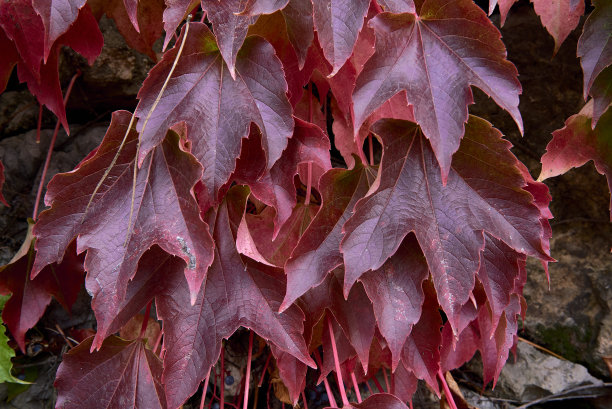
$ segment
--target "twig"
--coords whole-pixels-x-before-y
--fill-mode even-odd
[[[530,341],[521,337],[518,337],[518,340],[528,344],[544,352],[557,358],[566,361],[568,360],[562,356],[557,354],[554,352],[544,347]]]
[[[573,399],[578,399],[586,397],[594,397],[591,395],[580,395],[572,396],[570,394],[584,390],[592,389],[597,388],[605,388],[612,387],[612,383],[604,383],[600,385],[586,385],[573,388],[554,394],[549,395],[532,401],[524,404],[514,409],[525,409],[534,405],[541,403],[552,401],[566,400]],[[570,396],[564,396],[569,394]]]

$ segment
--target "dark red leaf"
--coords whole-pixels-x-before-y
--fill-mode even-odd
[[[360,280],[363,284],[366,292],[372,303],[376,317],[376,321],[381,333],[387,342],[393,357],[392,370],[396,369],[400,359],[403,346],[414,325],[418,322],[421,316],[421,308],[425,297],[421,285],[430,273],[424,256],[415,237],[411,234],[405,238],[395,254],[380,268],[374,271],[370,271],[363,275]]]
[[[281,311],[293,304],[293,302],[309,290],[323,282],[328,273],[342,264],[342,257],[339,247],[342,236],[342,227],[351,215],[355,203],[366,194],[369,188],[367,172],[373,172],[357,162],[353,170],[332,169],[321,178],[320,185],[322,200],[321,208],[304,233],[285,266],[285,272],[287,276],[287,291],[281,307]]]
[[[358,202],[354,214],[343,227],[346,233],[341,245],[346,269],[344,289],[346,294],[354,282],[367,270],[380,268],[397,249],[404,238],[410,231],[414,231],[429,265],[440,303],[456,330],[459,321],[456,315],[461,306],[467,302],[479,267],[480,254],[484,246],[483,230],[488,232],[519,252],[551,261],[543,244],[547,242],[540,220],[540,211],[533,203],[533,196],[522,188],[527,184],[517,165],[518,161],[509,151],[509,143],[501,138],[501,134],[485,121],[471,116],[460,150],[454,156],[447,187],[442,184],[438,165],[431,148],[416,126],[404,121],[382,120],[372,130],[382,138],[384,151],[375,192]]]
[[[165,0],[166,7],[163,13],[164,30],[166,34],[163,46],[165,50],[168,44],[175,34],[176,30],[182,22],[192,10],[200,4],[200,0]]]
[[[52,295],[68,312],[76,299],[81,288],[84,274],[83,267],[83,257],[76,255],[74,244],[69,246],[61,263],[48,265],[34,278],[30,279],[32,264],[35,256],[33,238],[30,230],[26,240],[19,251],[10,263],[0,268],[0,293],[5,295],[11,293],[11,297],[6,303],[2,312],[2,320],[7,326],[22,351],[25,352],[25,333],[39,321],[51,300]]]
[[[298,307],[294,306],[281,314],[277,313],[285,288],[285,280],[282,271],[251,262],[245,264],[236,250],[234,233],[242,215],[248,190],[244,188],[233,188],[228,194],[215,215],[211,214],[210,221],[216,246],[214,261],[209,270],[204,290],[199,293],[194,305],[190,305],[189,290],[180,270],[166,271],[166,287],[162,294],[156,298],[157,312],[163,321],[165,358],[163,379],[168,400],[168,406],[176,408],[194,393],[210,368],[219,358],[222,338],[227,338],[241,326],[249,328],[284,352],[289,353],[308,365],[315,366],[310,358],[302,335],[304,315]]]
[[[41,17],[44,27],[44,56],[43,61],[46,62],[52,47],[55,42],[61,35],[65,33],[76,20],[80,10],[85,4],[87,0],[32,0],[32,5],[37,14]]]
[[[584,76],[584,95],[585,101],[589,94],[600,99],[600,95],[607,95],[608,102],[612,93],[609,89],[611,81],[603,81],[597,84],[597,79],[604,69],[612,64],[612,28],[610,24],[612,20],[612,4],[608,1],[597,0],[593,2],[595,9],[588,17],[584,25],[582,34],[578,42],[577,54],[580,58]],[[593,116],[593,128],[608,105],[603,102],[596,103],[596,109]],[[609,80],[612,76],[612,70],[608,68],[607,79]],[[608,92],[604,91],[607,86]]]
[[[392,376],[391,393],[403,402],[411,401],[413,396],[417,389],[418,384],[418,380],[413,373],[406,368],[402,362],[396,369]]]
[[[324,54],[327,60],[333,67],[330,75],[335,75],[353,53],[353,49],[359,33],[364,23],[364,19],[367,13],[370,2],[369,0],[355,0],[351,1],[341,0],[312,0],[314,8],[314,25]]]
[[[141,133],[140,164],[150,151],[162,141],[168,129],[183,122],[191,145],[191,152],[205,168],[202,179],[213,202],[217,202],[219,189],[226,183],[234,170],[242,139],[248,135],[251,122],[256,123],[263,134],[262,143],[266,153],[268,170],[279,159],[293,132],[294,123],[291,114],[291,107],[285,95],[287,88],[280,62],[276,57],[272,46],[260,37],[248,37],[238,55],[236,65],[236,80],[232,79],[222,59],[212,34],[203,23],[189,23],[190,28],[183,52],[165,91],[150,118],[146,121],[178,52],[178,46],[164,54],[163,59],[151,70],[138,95],[140,101],[135,115],[141,119],[137,128]],[[205,100],[206,104],[198,103]]]
[[[599,173],[606,175],[609,188],[612,192],[612,151],[610,147],[612,139],[612,108],[608,110],[599,120],[596,127],[592,129],[593,102],[591,99],[579,113],[570,117],[565,123],[565,127],[553,132],[553,138],[547,146],[547,151],[542,157],[542,170],[539,181],[562,174],[575,167],[581,166],[590,160],[594,161],[595,166]],[[612,218],[612,202],[610,208]]]
[[[6,35],[0,27],[0,50],[2,50],[3,56],[0,60],[0,92],[4,91],[9,80],[14,66],[19,60],[19,55],[13,43]]]
[[[291,400],[295,405],[306,385],[306,376],[308,367],[304,363],[297,359],[292,355],[283,351],[272,344],[270,348],[276,360],[276,364],[279,372],[279,376],[283,383],[287,388]]]
[[[393,395],[384,393],[372,395],[365,400],[361,403],[352,403],[347,406],[344,406],[343,409],[407,409],[407,406],[397,397]]]
[[[417,7],[418,16],[409,13],[399,14],[383,13],[372,19],[369,24],[376,32],[376,52],[366,64],[358,79],[353,95],[354,105],[354,129],[358,130],[372,112],[402,89],[407,92],[408,103],[414,105],[416,120],[431,143],[441,167],[444,182],[450,169],[452,155],[458,149],[468,115],[467,105],[474,102],[470,85],[475,85],[493,98],[499,105],[510,113],[522,132],[522,122],[518,108],[519,96],[521,89],[515,66],[506,60],[506,51],[499,32],[479,7],[470,0],[461,0],[450,2],[436,0],[423,2]]]
[[[156,243],[168,253],[182,257],[187,264],[185,275],[194,300],[205,277],[207,269],[211,262],[214,244],[208,232],[208,226],[199,217],[199,209],[192,192],[193,187],[201,175],[201,167],[194,157],[180,149],[177,135],[173,132],[147,157],[134,182],[134,166],[137,147],[137,134],[133,128],[129,130],[130,114],[124,111],[114,112],[109,129],[95,155],[73,172],[55,176],[48,186],[46,202],[51,208],[41,214],[33,232],[39,238],[36,244],[37,254],[33,269],[35,276],[45,265],[61,260],[66,247],[77,235],[78,251],[88,250],[85,266],[88,273],[86,285],[94,299],[102,292],[116,303],[122,303],[129,280],[135,275],[138,261],[144,252]],[[94,196],[93,195],[105,172],[115,157],[125,135],[127,139],[112,168]],[[131,197],[135,186],[133,204]]]
[[[443,373],[460,367],[472,358],[480,344],[480,337],[474,325],[467,326],[456,338],[448,321],[444,326],[442,333],[441,360],[441,368]]]
[[[290,0],[247,0],[243,10],[241,13],[242,14],[254,16],[261,14],[271,14],[286,7],[289,1]],[[306,3],[305,1],[301,1],[302,3]]]
[[[161,382],[162,362],[152,351],[146,348],[143,340],[126,341],[114,336],[104,340],[101,350],[89,354],[93,339],[92,336],[65,354],[57,372],[55,386],[58,391],[56,407],[63,409],[80,409],[84,407],[114,409],[128,409],[133,408],[166,409],[166,400]]]

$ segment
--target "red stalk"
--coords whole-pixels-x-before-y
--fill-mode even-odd
[[[362,399],[357,381],[354,372],[351,372],[351,378],[355,392],[358,402],[359,403],[363,402],[362,401]]]
[[[378,389],[380,393],[384,393],[385,392],[384,389],[377,379],[375,375],[372,379],[375,385]]]
[[[370,394],[371,395],[375,394],[374,393],[374,392],[371,387],[368,381],[365,382],[365,383],[367,387]]]
[[[270,352],[265,363],[260,380],[258,384],[258,387],[261,387],[263,383],[267,368],[269,364],[272,355]]]
[[[43,105],[41,104],[39,104],[39,111],[37,124],[36,141],[38,143],[40,143],[40,136],[42,123]]]
[[[153,352],[156,353],[157,353],[157,350],[160,345],[163,334],[163,329],[159,334],[156,340],[153,348]]]
[[[302,402],[303,400],[304,409],[308,409],[307,401],[303,390],[301,392]]]
[[[312,161],[309,161],[307,167],[308,165],[307,180],[307,187],[305,200],[304,204],[307,206],[309,205],[311,196],[312,188]]]
[[[372,135],[371,132],[368,136],[369,154],[369,158],[370,166],[374,166],[374,159],[373,144]]]
[[[48,150],[47,155],[41,176],[41,178],[37,192],[32,218],[36,220],[38,212],[39,204],[41,198],[42,192],[44,185],[54,146],[59,130],[60,125],[60,121],[58,118],[54,131]],[[64,107],[65,107],[77,77],[81,75],[80,69],[74,74],[68,86],[64,99]]]
[[[384,367],[383,366],[382,370],[387,391],[391,392],[391,389],[389,381],[388,376]]]
[[[221,362],[221,366],[220,383],[221,385],[219,390],[220,398],[220,409],[225,409],[225,399],[224,392],[225,384],[224,377],[225,379],[224,357],[224,346],[222,345],[220,358]]]
[[[245,380],[244,399],[243,408],[246,409],[248,408],[249,386],[250,380],[251,364],[253,344],[253,331],[249,331],[249,345],[247,361],[246,375]]]
[[[337,351],[337,347],[335,341],[331,319],[329,315],[327,315],[327,321],[329,333],[331,340],[332,349],[333,353],[335,368],[337,377],[338,387],[339,388],[342,400],[344,406],[348,406],[349,402],[347,398],[342,377],[341,369]]]
[[[338,407],[328,381],[326,377],[322,379],[329,399],[330,405],[330,406],[334,407]],[[318,350],[315,350],[314,354],[316,362],[319,368],[322,368],[322,361]]]
[[[147,328],[149,319],[152,302],[152,298],[148,303],[146,307],[145,313],[144,315],[139,338],[143,338]]]
[[[413,404],[411,399],[409,402],[409,408],[412,409],[413,409]]]
[[[451,409],[457,409],[456,403],[455,403],[451,392],[447,382],[446,381],[444,375],[440,369],[438,372],[438,376],[442,384],[447,402],[449,405]]]
[[[206,393],[210,377],[211,370],[209,369],[203,385],[202,396],[201,402],[200,405],[200,409],[204,409],[204,406],[206,397]]]
[[[212,405],[216,393],[217,377],[216,368],[213,367],[212,369],[214,370],[213,377],[214,378],[213,385],[213,389],[211,399],[209,402],[208,409],[210,409]]]

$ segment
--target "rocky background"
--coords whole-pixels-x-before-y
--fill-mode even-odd
[[[604,177],[590,164],[547,182],[553,197],[551,208],[554,215],[551,254],[558,262],[550,265],[550,288],[542,268],[535,260],[528,264],[528,282],[524,292],[528,305],[527,318],[522,327],[515,361],[510,358],[495,389],[483,388],[478,357],[453,374],[459,406],[465,408],[612,408],[611,368],[612,363],[612,226],[609,213],[610,197]],[[522,138],[511,118],[476,88],[476,102],[469,111],[489,119],[515,146],[513,150],[536,178],[539,173],[541,157],[553,131],[562,127],[566,118],[582,108],[582,73],[575,52],[580,29],[575,30],[562,46],[556,56],[551,55],[555,45],[526,0],[513,8],[502,31],[509,58],[518,68],[523,89],[520,108],[526,130]],[[129,48],[110,20],[101,20],[106,46],[91,68],[76,54],[64,52],[61,72],[66,84],[77,69],[81,70],[67,108],[71,129],[70,137],[60,131],[47,177],[73,169],[102,139],[112,112],[117,109],[134,109],[136,93],[154,62]],[[43,165],[55,123],[53,116],[45,111],[40,143],[36,143],[37,102],[14,77],[0,99],[0,159],[5,167],[4,194],[11,207],[0,206],[0,264],[10,260],[23,241],[31,215]],[[96,325],[85,290],[69,316],[54,300],[38,326],[29,333],[31,350],[15,364],[16,370],[37,381],[22,394],[23,387],[0,385],[0,408],[52,408],[54,399],[53,379],[66,345],[58,329],[92,328]],[[422,386],[415,396],[415,407],[439,407],[440,403]],[[238,333],[232,340],[230,358],[241,368],[247,351],[241,347],[241,337]],[[229,393],[239,385],[240,372],[236,371]],[[256,371],[264,364],[257,360],[252,368]]]

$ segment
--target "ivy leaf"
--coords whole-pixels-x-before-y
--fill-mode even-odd
[[[94,337],[88,338],[63,356],[63,360],[58,369],[55,383],[58,393],[56,407],[66,409],[89,407],[102,407],[112,409],[144,408],[163,409],[167,408],[163,386],[161,382],[162,362],[153,352],[145,347],[145,340],[126,341],[114,336],[105,340],[99,351],[89,353]]]
[[[251,122],[256,123],[263,135],[262,142],[266,154],[268,170],[279,159],[293,132],[294,124],[289,103],[286,96],[287,87],[280,62],[274,54],[274,48],[260,37],[248,37],[236,59],[236,80],[232,79],[217,47],[214,36],[203,23],[189,23],[190,30],[181,56],[166,89],[145,127],[144,123],[174,62],[178,46],[164,54],[163,59],[151,70],[138,95],[140,101],[135,114],[141,120],[136,128],[140,131],[141,147],[138,160],[140,165],[148,153],[162,141],[168,129],[183,122],[191,145],[191,152],[205,168],[202,179],[213,202],[218,202],[218,190],[227,182],[235,168],[235,160],[239,156],[242,139],[248,135]],[[204,100],[207,104],[197,103]]]
[[[467,105],[473,103],[473,96],[469,85],[475,85],[493,98],[497,104],[509,112],[522,132],[522,122],[518,107],[520,89],[515,66],[506,60],[506,51],[499,32],[479,7],[470,0],[459,0],[451,3],[440,0],[425,1],[417,9],[418,15],[382,13],[373,18],[368,24],[376,31],[376,51],[366,64],[358,79],[353,95],[354,105],[354,131],[358,130],[370,114],[387,100],[403,89],[407,92],[408,103],[414,106],[414,116],[431,144],[441,168],[444,183],[450,170],[451,158],[459,146],[468,116]]]
[[[595,8],[585,21],[583,32],[578,41],[577,54],[580,58],[584,77],[584,99],[590,94],[596,99],[592,126],[594,127],[612,99],[612,68],[607,69],[612,63],[612,28],[610,24],[612,20],[612,4],[608,1],[597,0],[593,2]],[[598,79],[604,70],[606,71],[605,78]]]
[[[554,131],[553,138],[546,147],[547,151],[542,157],[542,171],[538,180],[542,181],[547,178],[560,175],[575,167],[580,167],[590,160],[594,162],[597,171],[607,177],[609,188],[612,192],[612,109],[608,109],[601,117],[593,130],[591,126],[593,111],[593,100],[590,100],[579,113],[566,120],[564,128]],[[612,202],[610,209],[612,218]]]
[[[166,271],[167,288],[156,299],[157,311],[163,321],[165,358],[163,378],[169,407],[178,407],[195,392],[209,369],[218,360],[223,338],[227,338],[241,326],[251,329],[283,351],[291,354],[307,365],[314,366],[302,336],[304,315],[296,305],[281,314],[277,313],[286,285],[283,272],[252,262],[244,262],[237,251],[234,233],[242,216],[248,190],[244,188],[231,189],[215,214],[211,211],[210,224],[215,242],[215,258],[209,270],[204,290],[199,292],[194,306],[189,303],[189,289],[179,271]]]
[[[87,0],[31,0],[32,5],[37,14],[41,17],[44,27],[44,54],[43,61],[46,62],[52,47],[55,42],[60,36],[66,32],[77,18],[80,10],[85,4]]]
[[[527,184],[517,165],[518,161],[509,151],[510,144],[487,122],[471,116],[461,148],[454,156],[448,177],[448,185],[444,186],[434,152],[417,127],[408,122],[393,120],[381,120],[373,127],[373,131],[382,138],[384,149],[375,191],[357,203],[354,214],[344,225],[345,236],[341,244],[346,271],[344,289],[345,295],[352,285],[365,271],[379,269],[389,257],[394,254],[404,238],[410,231],[414,231],[431,271],[440,303],[456,331],[459,324],[458,314],[461,306],[467,302],[474,285],[481,252],[484,247],[483,231],[490,233],[518,252],[546,260],[553,260],[546,254],[546,239],[540,220],[540,211],[533,201],[533,196],[522,188]]]
[[[56,176],[48,185],[46,204],[52,207],[41,214],[33,232],[38,238],[36,245],[37,255],[33,269],[34,276],[47,264],[60,261],[67,244],[77,236],[78,252],[88,250],[85,265],[87,272],[86,286],[94,298],[92,303],[94,311],[98,311],[97,296],[107,291],[114,303],[120,303],[125,295],[128,282],[135,275],[138,261],[144,252],[156,243],[167,252],[180,257],[188,264],[185,273],[193,299],[198,292],[212,258],[214,244],[208,232],[208,226],[200,218],[198,205],[192,193],[193,187],[201,175],[201,167],[193,156],[181,150],[177,135],[173,132],[147,157],[134,182],[134,170],[137,147],[137,133],[128,127],[130,116],[125,110],[114,113],[108,130],[102,143],[95,154],[83,163],[76,171]],[[125,135],[126,140],[104,182],[96,189],[116,155]]]
[[[330,76],[335,75],[353,53],[353,49],[359,33],[363,26],[370,2],[369,0],[354,0],[350,1],[342,0],[312,0],[314,8],[314,24],[324,55],[333,68]]]
[[[420,319],[422,306],[425,297],[422,289],[423,281],[427,279],[429,272],[426,261],[413,234],[405,238],[395,254],[379,269],[368,272],[362,276],[360,280],[363,284],[366,292],[372,303],[378,328],[385,339],[392,354],[392,369],[395,370],[400,362],[402,349],[413,327]]]
[[[342,238],[342,227],[351,215],[356,202],[363,197],[368,190],[369,186],[367,173],[372,172],[358,162],[352,170],[332,169],[321,178],[320,185],[322,200],[322,206],[298,242],[291,256],[285,265],[285,272],[287,276],[287,291],[281,307],[281,311],[285,310],[310,289],[322,283],[328,273],[342,264],[342,256],[339,249],[340,242]]]

